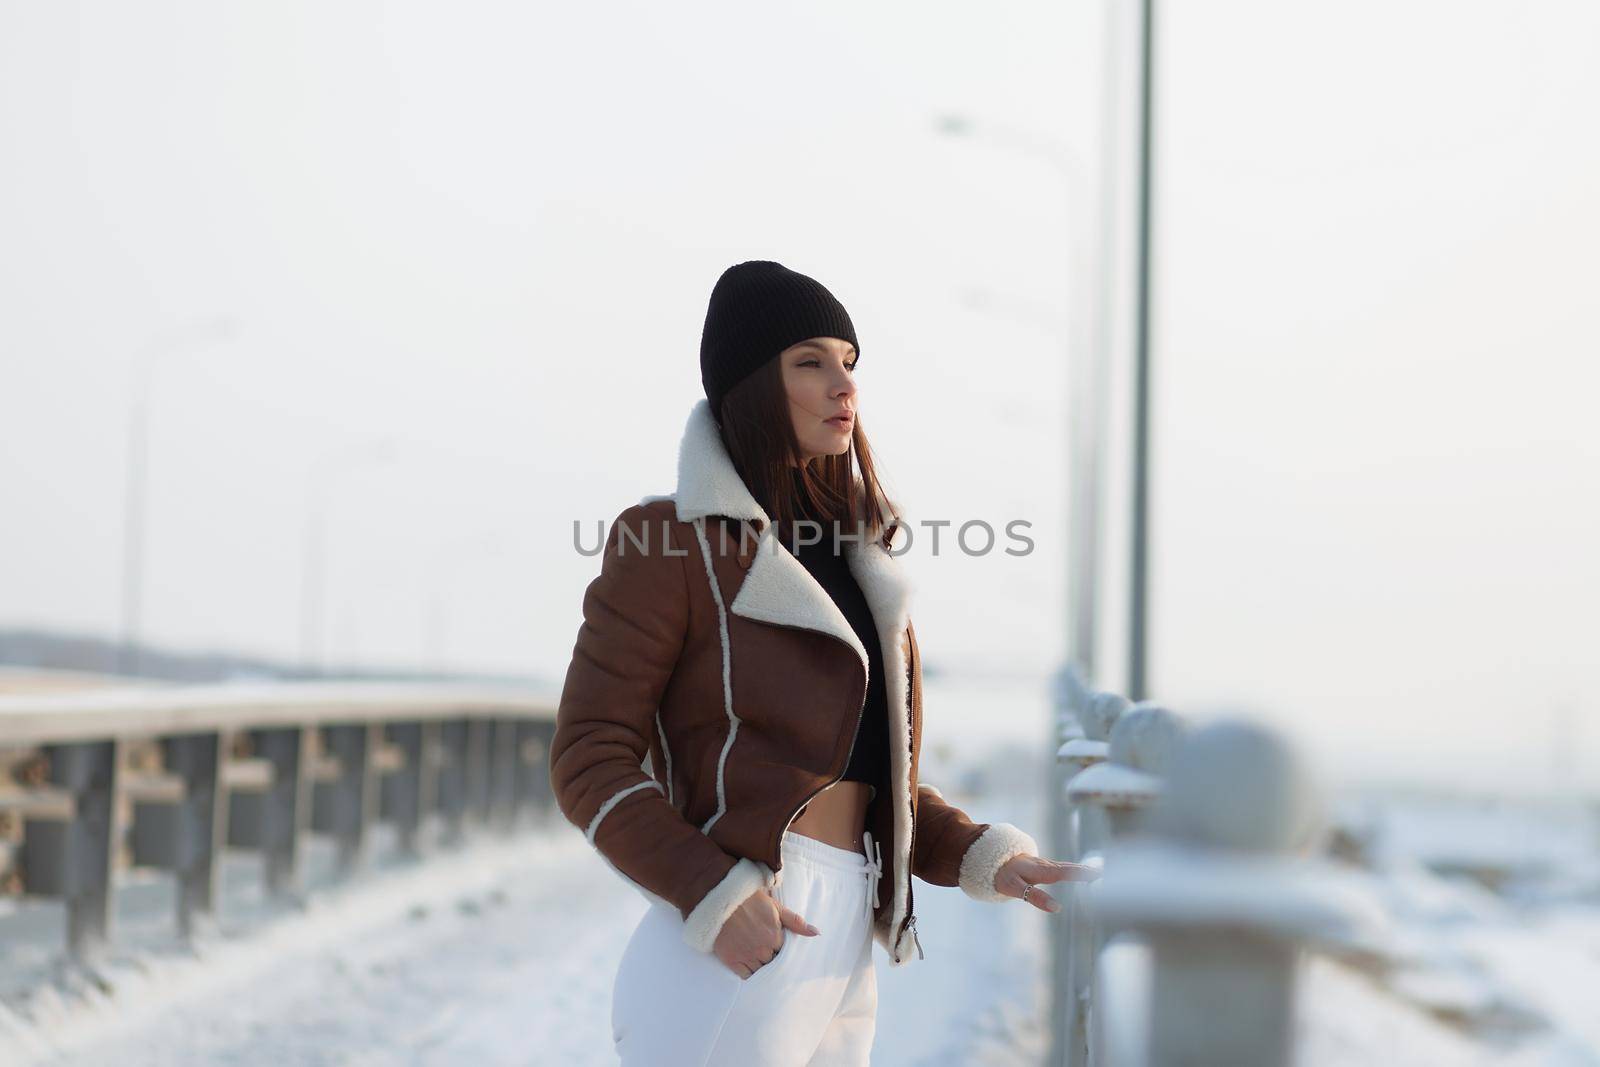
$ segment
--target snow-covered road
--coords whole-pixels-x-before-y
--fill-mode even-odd
[[[0,915],[0,1063],[151,1067],[175,1064],[270,1065],[377,1064],[612,1065],[609,1017],[613,971],[646,901],[601,861],[575,829],[558,820],[513,838],[482,837],[456,853],[417,865],[386,859],[347,882],[327,886],[328,855],[312,856],[312,881],[326,885],[299,908],[284,908],[261,897],[258,860],[230,855],[225,880],[224,926],[189,950],[171,934],[171,880],[141,874],[118,891],[118,950],[89,983],[53,971],[60,949],[59,915],[36,903]],[[1413,877],[1384,882],[1405,899],[1394,906],[1419,944],[1463,956],[1458,975],[1535,1006],[1551,1027],[1497,1048],[1408,1005],[1368,980],[1327,961],[1310,962],[1300,996],[1302,1067],[1365,1067],[1373,1063],[1438,1067],[1596,1067],[1593,984],[1600,918],[1587,904],[1518,917],[1479,901],[1479,913],[1461,910],[1476,897],[1463,888],[1430,879],[1422,897]],[[994,905],[918,881],[916,890],[924,958],[897,968],[875,947],[881,1004],[873,1063],[885,1067],[1012,1067],[1043,1062],[1047,943],[1055,917],[1015,901]],[[1012,822],[1045,836],[1037,789],[1014,795],[966,795],[953,788],[946,793],[980,820]]]
[[[613,969],[646,901],[600,862],[578,832],[560,823],[547,833],[473,843],[455,862],[386,869],[311,899],[303,911],[266,918],[253,929],[205,941],[197,959],[177,951],[130,954],[104,972],[115,992],[73,1004],[34,1003],[35,1023],[22,1029],[36,1062],[134,1067],[175,1064],[612,1064],[609,1015]],[[895,969],[877,948],[881,1019],[873,1062],[887,1065],[1014,1064],[1035,1062],[1042,1047],[1043,946],[1051,916],[1021,904],[983,905],[952,889],[918,883],[919,930],[927,958]],[[1035,824],[1021,799],[966,799],[977,818]]]

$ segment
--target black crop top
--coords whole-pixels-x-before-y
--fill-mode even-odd
[[[874,618],[859,585],[849,570],[845,543],[834,553],[833,523],[821,520],[822,539],[812,544],[794,544],[798,540],[815,535],[815,527],[802,527],[799,533],[785,539],[784,547],[793,550],[796,557],[829,594],[856,634],[868,656],[869,676],[865,703],[848,764],[841,778],[871,784],[876,791],[887,782],[888,752],[887,700],[882,652]],[[851,532],[846,524],[841,532]]]

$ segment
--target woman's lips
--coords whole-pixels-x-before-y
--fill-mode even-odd
[[[836,428],[843,430],[849,429],[853,423],[853,416],[841,416],[827,419],[826,422]]]

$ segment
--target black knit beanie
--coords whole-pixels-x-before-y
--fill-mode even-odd
[[[702,382],[713,413],[720,424],[722,398],[736,384],[791,345],[820,335],[844,340],[859,348],[851,319],[842,304],[819,282],[773,261],[753,260],[731,266],[721,274],[711,293],[702,335],[700,359]]]

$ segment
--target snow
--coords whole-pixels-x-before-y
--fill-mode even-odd
[[[1364,867],[1318,860],[1283,881],[1284,870],[1253,870],[1238,857],[1219,865],[1181,871],[1174,856],[1129,841],[1113,847],[1106,856],[1106,877],[1086,892],[1103,906],[1116,893],[1123,911],[1167,918],[1234,919],[1249,925],[1296,926],[1316,915],[1304,906],[1347,893],[1369,933],[1355,942],[1364,970],[1313,954],[1307,957],[1298,1000],[1301,1067],[1358,1067],[1371,1064],[1520,1067],[1600,1067],[1600,841],[1593,807],[1582,803],[1376,794],[1342,798],[1335,806],[1342,832],[1357,845]],[[1108,1008],[1112,1062],[1137,1063],[1148,975],[1141,945],[1122,936],[1102,955],[1101,978],[1121,1010]],[[1373,944],[1370,923],[1381,914],[1385,933]]]
[[[61,908],[47,902],[0,903],[0,1063],[140,1066],[189,1062],[239,1065],[407,1063],[436,1064],[611,1064],[610,988],[616,962],[646,902],[594,853],[577,830],[558,819],[510,837],[485,836],[421,864],[395,859],[389,826],[375,842],[379,862],[347,883],[331,883],[332,849],[316,838],[308,858],[308,879],[319,888],[298,905],[277,904],[261,892],[259,858],[229,852],[223,874],[223,921],[190,951],[173,934],[173,886],[167,877],[139,872],[119,889],[115,954],[88,976],[60,966]],[[1359,879],[1388,922],[1384,967],[1369,972],[1311,955],[1300,990],[1300,1067],[1478,1067],[1600,1067],[1600,879],[1593,877],[1596,842],[1584,813],[1496,808],[1493,833],[1517,844],[1501,853],[1479,847],[1470,827],[1489,823],[1473,804],[1411,804],[1388,797],[1347,819],[1366,843],[1371,867]],[[915,889],[924,959],[893,969],[877,949],[880,1004],[875,1064],[925,1066],[1038,1064],[1045,1049],[1048,943],[1059,917],[1021,903],[981,904],[956,889],[917,881]],[[1047,757],[1034,774],[947,774],[1017,790],[979,793],[947,786],[945,795],[982,821],[1007,821],[1042,833]],[[1138,947],[1123,945],[1104,957],[1103,972],[1123,1010],[1119,1033],[1136,1042],[1140,975]],[[1516,859],[1497,892],[1458,871],[1460,859],[1484,860]],[[1217,877],[1249,892],[1249,872],[1236,869]],[[1119,852],[1107,853],[1107,886],[1118,873]]]
[[[244,716],[254,725],[295,725],[328,718],[331,709],[349,713],[363,708],[392,718],[436,712],[441,708],[473,708],[478,714],[553,715],[557,694],[546,687],[489,683],[429,683],[346,681],[260,682],[114,686],[105,688],[16,695],[0,694],[0,729],[10,744],[99,740],[113,736],[146,735],[231,728]]]
[[[1297,1050],[1301,1067],[1364,1067],[1376,1063],[1389,1067],[1489,1067],[1489,1052],[1455,1031],[1395,1001],[1359,973],[1330,961],[1313,957],[1305,961],[1298,997]],[[1105,1062],[1112,1064],[1139,1064],[1144,1056],[1150,980],[1148,952],[1140,942],[1114,937],[1103,950],[1098,976],[1101,1002],[1108,1005],[1104,1020]]]
[[[1067,739],[1059,748],[1057,754],[1058,761],[1083,767],[1099,763],[1107,759],[1109,754],[1109,741],[1093,741],[1080,737]]]
[[[372,681],[261,681],[188,684],[120,680],[113,686],[88,690],[4,696],[0,701],[0,717],[45,712],[58,718],[107,711],[127,713],[180,709],[209,710],[217,707],[252,708],[335,704],[339,706],[412,707],[446,702],[498,704],[509,701],[519,706],[532,700],[550,700],[554,694],[528,686],[479,683],[431,683]]]
[[[23,1052],[19,1063],[145,1067],[181,1062],[251,1065],[406,1062],[428,1064],[612,1064],[609,1016],[612,975],[634,924],[646,909],[644,898],[607,868],[577,830],[559,823],[542,832],[475,842],[450,862],[391,864],[308,898],[303,908],[274,911],[235,899],[249,915],[189,953],[152,932],[171,914],[157,907],[138,917],[133,947],[100,968],[104,990],[56,979],[0,999],[0,1034]],[[954,888],[917,883],[918,928],[926,958],[895,969],[879,954],[879,1044],[873,1063],[911,1065],[1032,1063],[1042,1052],[1049,914],[1018,902],[982,905]],[[950,797],[986,820],[1034,824],[1039,812],[1035,797]],[[233,880],[246,884],[253,871],[236,863]],[[930,1003],[961,1008],[930,1013]]]
[[[1391,931],[1370,879],[1355,872],[1311,859],[1201,849],[1148,840],[1114,844],[1106,860],[1106,875],[1087,891],[1090,910],[1102,923],[1127,925],[1182,924],[1249,929],[1341,948],[1374,946]]]
[[[577,1064],[594,1048],[609,1049],[609,980],[595,961],[619,956],[631,922],[645,907],[637,894],[601,866],[581,834],[555,832],[474,843],[453,862],[432,862],[374,873],[345,888],[309,897],[302,911],[280,914],[203,944],[194,956],[178,951],[128,956],[102,969],[113,995],[33,1005],[35,1049],[64,1064],[101,1064],[114,1054],[120,1064],[349,1062],[353,1055],[393,1059],[420,1050],[426,1062],[459,1062],[457,1049],[494,1040],[486,1062],[515,1063],[533,1039],[540,1051]]]
[[[1074,802],[1091,802],[1107,807],[1137,807],[1151,802],[1161,792],[1161,780],[1155,776],[1125,765],[1107,762],[1093,764],[1072,777],[1066,785],[1066,796]]]

